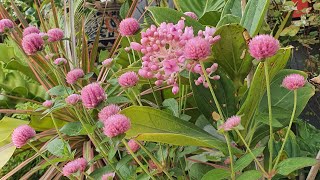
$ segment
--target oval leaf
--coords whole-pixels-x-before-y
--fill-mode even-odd
[[[283,161],[277,165],[276,170],[277,168],[277,173],[286,176],[290,174],[290,173],[294,171],[308,166],[312,166],[316,164],[318,162],[316,159],[307,157],[296,157],[294,158],[290,158]]]

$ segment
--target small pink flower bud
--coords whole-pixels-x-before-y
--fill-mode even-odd
[[[0,22],[0,33],[2,33],[6,32],[6,30],[12,29],[14,26],[14,24],[11,20],[7,19],[1,19]]]
[[[43,106],[48,108],[52,107],[53,103],[53,101],[49,100],[45,100],[47,101],[43,102],[42,106],[43,104]]]
[[[75,84],[77,80],[83,77],[84,75],[84,71],[82,69],[78,68],[79,69],[74,69],[68,72],[66,76],[66,82],[69,84]]]
[[[134,152],[138,151],[140,149],[140,145],[139,144],[134,141],[136,140],[131,139],[128,143],[129,148]]]
[[[63,170],[63,175],[65,176],[69,176],[75,173],[80,172],[84,172],[86,168],[86,167],[88,164],[87,160],[83,158],[79,158],[77,159],[76,159],[68,163],[63,167],[62,172]]]
[[[81,96],[77,94],[72,94],[70,95],[65,99],[66,103],[70,105],[74,105],[80,101],[81,100]]]
[[[54,60],[54,64],[57,65],[63,65],[67,64],[67,60],[64,58],[58,58]]]
[[[198,20],[198,16],[193,12],[186,12],[184,13],[187,17],[188,16],[196,20]]]
[[[219,129],[223,129],[225,131],[229,131],[238,126],[239,124],[240,126],[241,118],[240,116],[233,116],[229,118],[228,118],[225,123],[220,126]]]
[[[305,78],[303,78],[305,77],[299,74],[291,74],[287,76],[283,79],[282,86],[289,90],[295,90],[300,88],[304,86],[306,82]]]
[[[62,30],[58,28],[56,28],[48,30],[47,34],[48,36],[48,41],[51,42],[59,41],[63,39],[64,35],[64,34],[63,30]]]

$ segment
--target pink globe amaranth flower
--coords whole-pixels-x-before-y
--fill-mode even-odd
[[[17,148],[21,148],[22,147],[32,138],[36,135],[36,133],[34,129],[27,125],[21,125],[14,130],[12,134],[12,142]]]
[[[132,18],[128,18],[124,19],[120,22],[119,27],[120,34],[123,36],[130,36],[135,34],[140,28],[139,22],[136,19]]]
[[[139,144],[134,141],[136,140],[131,139],[128,143],[129,148],[134,152],[138,151],[140,149],[140,145]]]
[[[184,15],[191,17],[193,19],[198,20],[198,16],[193,12],[185,12]]]
[[[9,19],[1,19],[0,22],[0,33],[2,33],[6,32],[6,30],[12,29],[14,27],[14,23]]]
[[[63,167],[62,172],[63,170],[63,175],[66,176],[70,176],[70,175],[75,173],[79,171],[80,172],[84,172],[86,168],[86,167],[88,164],[87,160],[83,158],[79,158],[77,159],[76,159],[68,163]]]
[[[66,82],[69,84],[74,84],[78,79],[83,77],[85,75],[83,70],[79,68],[75,69],[74,69],[68,72],[66,76]]]
[[[108,173],[102,176],[102,180],[112,180],[114,178],[115,174],[113,171],[112,173]]]
[[[109,58],[105,60],[102,62],[103,67],[104,66],[109,67],[112,65],[113,59],[114,58]]]
[[[220,126],[219,129],[223,129],[225,131],[229,131],[236,127],[240,124],[241,120],[241,117],[239,116],[231,116],[231,117],[227,119],[225,123]]]
[[[124,133],[130,129],[131,125],[130,119],[125,116],[121,114],[117,114],[110,117],[104,122],[104,126],[103,131],[106,136],[110,137],[114,137]]]
[[[80,101],[81,100],[81,96],[77,94],[72,94],[70,95],[65,99],[66,103],[70,105],[74,105]]]
[[[106,95],[104,89],[97,83],[92,83],[84,87],[83,88],[81,91],[81,96],[82,102],[85,107],[90,109],[93,108],[94,108],[100,103],[106,99]]]
[[[37,27],[33,26],[30,26],[26,28],[23,30],[23,36],[26,36],[33,33],[39,34],[40,32],[40,31]]]
[[[64,58],[58,58],[54,60],[54,64],[57,65],[63,65],[67,64],[67,60]]]
[[[59,41],[63,39],[64,35],[64,34],[63,30],[62,30],[58,28],[56,28],[48,30],[47,34],[48,36],[48,41],[51,42]]]
[[[259,36],[255,36],[249,43],[249,52],[251,55],[253,57],[258,60],[262,60],[266,58],[274,56],[276,54],[280,47],[279,41],[270,35],[257,35]]]
[[[36,33],[32,33],[23,37],[22,41],[22,45],[23,49],[24,50],[26,54],[30,55],[34,54],[38,51],[42,50],[44,46],[44,41],[40,35]]]
[[[138,83],[139,79],[138,75],[134,72],[132,71],[128,71],[130,72],[127,72],[123,74],[118,78],[118,82],[120,85],[121,86],[125,88],[132,87],[136,85]]]
[[[50,100],[46,100],[46,101],[42,103],[43,106],[48,108],[52,107],[53,103],[54,102]]]
[[[289,90],[295,90],[300,88],[304,86],[306,82],[306,81],[305,77],[299,74],[291,74],[287,76],[283,79],[282,86]]]
[[[98,116],[99,120],[103,122],[107,120],[107,119],[113,115],[118,114],[120,111],[121,110],[120,107],[114,104],[111,104],[105,107],[99,112]]]
[[[186,58],[196,60],[201,60],[207,58],[211,53],[211,47],[209,42],[202,38],[197,37],[188,41],[185,46],[185,50],[184,54]]]
[[[152,169],[157,169],[157,165],[150,159],[148,162],[149,166],[149,169],[154,170]]]

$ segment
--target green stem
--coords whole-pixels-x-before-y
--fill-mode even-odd
[[[93,180],[95,179],[91,177],[88,173],[84,172],[83,173],[88,179]]]
[[[296,111],[297,101],[297,90],[294,90],[294,105],[293,110],[290,121],[285,137],[284,141],[283,142],[280,150],[276,159],[275,165],[274,165],[273,169],[275,169],[279,162],[282,152],[284,149],[284,147],[288,138],[290,131],[290,130],[292,126]]]
[[[135,92],[133,88],[131,89],[134,95],[138,102],[140,106],[143,106],[139,98]]]
[[[212,87],[211,83],[205,68],[204,65],[205,64],[201,61],[200,60],[200,64],[202,68],[203,73],[207,82],[212,96],[214,100],[215,104],[217,108],[221,119],[224,121],[224,118],[223,113],[221,109],[221,107],[218,101],[214,91]]]
[[[266,61],[264,61],[265,77],[266,81],[267,95],[268,102],[269,118],[269,129],[270,133],[269,144],[269,169],[268,167],[269,173],[270,173],[272,169],[273,155],[273,138],[274,140],[273,134],[272,119],[272,115],[271,98],[270,83],[269,74],[268,65]]]
[[[126,148],[135,160],[145,172],[149,175],[151,179],[155,180],[155,179],[146,168],[140,161],[134,153],[130,148],[125,140],[126,139],[122,139],[122,143],[124,144]]]
[[[251,155],[256,162],[258,166],[265,175],[269,174],[264,170],[264,169],[256,157],[251,150],[249,146],[246,142],[243,137],[239,131],[240,130],[235,130],[238,135],[246,147],[247,150]]]
[[[131,49],[132,51],[134,62],[136,62],[135,53],[133,49]],[[131,43],[131,41],[129,37],[127,37],[127,38],[129,42],[129,46]]]
[[[149,84],[152,90],[153,95],[155,99],[157,105],[160,110],[160,102],[159,104],[158,99],[156,95],[152,84],[151,85],[151,81],[148,79]]]
[[[61,132],[60,132],[55,119],[52,113],[50,113],[50,115],[52,119],[54,125],[59,137],[60,137],[61,140],[63,140],[63,138]]]
[[[237,179],[235,177],[234,165],[233,160],[233,156],[231,147],[230,140],[228,133],[226,133],[228,132],[224,133],[224,135],[226,139],[228,149],[230,158],[231,175],[231,179],[233,180]]]

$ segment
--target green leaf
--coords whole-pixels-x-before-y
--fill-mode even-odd
[[[55,127],[51,118],[47,116],[42,118],[41,116],[33,115],[32,114],[30,123],[29,125],[37,131],[42,131],[50,129],[55,128]],[[55,119],[58,127],[62,127],[63,125],[67,123],[68,122],[60,120],[56,118]]]
[[[212,169],[212,167],[208,165],[200,163],[196,163],[192,164],[188,170],[190,178],[190,179],[197,180],[203,177],[206,173]]]
[[[208,11],[210,12],[206,12],[199,20],[199,21],[202,25],[215,26],[216,26],[220,19],[221,13],[216,11]]]
[[[267,11],[270,3],[270,0],[249,0],[249,1],[246,6],[245,11],[240,24],[248,30],[251,37],[253,37],[258,34],[259,31],[262,25]]]
[[[132,1],[130,0],[126,0],[121,6],[120,10],[120,14],[119,12],[121,19],[125,19],[128,11],[129,11],[130,7],[132,3]]]
[[[87,134],[81,123],[82,122],[70,122],[66,124],[59,130],[63,133],[69,136],[74,136],[85,135]]]
[[[108,102],[106,103],[113,104],[118,104],[125,103],[129,103],[132,101],[126,97],[122,96],[114,96],[112,97],[108,97],[106,101]]]
[[[13,154],[16,149],[16,147],[11,143],[10,142],[11,139],[9,137],[7,141],[8,144],[4,145],[5,146],[0,147],[0,155],[1,153],[0,160],[0,170],[2,169],[9,160]]]
[[[162,104],[164,105],[162,106],[164,106],[171,110],[174,115],[174,116],[179,117],[179,107],[178,102],[173,98],[168,99],[164,100]]]
[[[67,95],[72,93],[72,91],[70,87],[66,87],[62,85],[57,85],[59,86],[56,86],[48,90],[48,93],[52,96],[62,96]]]
[[[175,145],[186,146],[199,146],[215,148],[227,153],[227,148],[225,142],[221,141],[199,128],[193,124],[180,119],[170,114],[157,109],[152,108],[150,107],[132,106],[121,111],[121,113],[125,115],[130,118],[131,122],[131,129],[127,133],[127,138],[136,137],[137,140],[149,141],[166,143]]]
[[[94,73],[95,72],[90,72],[88,73],[83,77],[80,79],[85,79],[86,80],[92,77]]]
[[[236,172],[240,171],[240,172],[250,164],[254,159],[250,153],[248,153],[244,155],[237,160],[234,165],[234,168]],[[262,153],[265,148],[266,147],[260,147],[258,148],[257,148],[253,150],[252,151],[252,152],[256,157],[261,154],[262,154]]]
[[[199,18],[201,18],[206,12],[213,11],[221,11],[224,5],[224,0],[174,0],[177,9],[183,12],[188,12],[190,11],[196,13]]]
[[[148,10],[152,15],[158,25],[163,22],[167,22],[176,23],[180,20],[181,20],[181,16],[185,18],[185,25],[188,26],[192,26],[194,31],[194,34],[197,34],[199,30],[204,30],[204,26],[203,26],[197,21],[187,16],[182,13],[172,9],[167,8],[155,7],[149,7]]]
[[[48,143],[47,148],[48,151],[54,155],[59,157],[63,157],[65,154],[65,145],[66,143],[62,140],[58,138],[55,139]]]
[[[202,180],[220,180],[228,178],[231,174],[231,172],[227,170],[223,169],[214,169],[210,171],[205,174],[201,179]]]
[[[245,29],[239,25],[235,24],[225,25],[217,29],[214,35],[220,35],[221,39],[212,47],[213,53],[215,60],[219,65],[228,75],[234,82],[237,87],[244,83],[242,82],[248,74],[251,68],[252,64],[252,58],[246,49],[248,49],[246,41],[243,35]]]
[[[299,26],[291,25],[288,27],[287,27],[281,31],[280,36],[292,36],[292,37],[294,36],[299,32],[300,28]]]
[[[216,28],[220,27],[224,25],[231,24],[239,24],[241,19],[241,18],[230,14],[226,14],[228,15],[223,16],[218,23],[216,27],[218,27]]]
[[[1,56],[0,57],[0,61],[5,62],[3,63],[7,63],[11,60],[15,58],[14,48],[6,45],[7,44],[1,43],[0,44],[0,52]]]
[[[221,17],[223,17],[228,14],[233,15],[237,17],[242,17],[241,2],[242,1],[236,0],[228,0],[224,7],[223,11],[222,12]]]
[[[293,157],[295,158],[291,158],[284,160],[277,165],[276,169],[278,174],[280,174],[286,176],[290,174],[292,172],[299,169],[306,167],[315,165],[318,161],[316,159],[307,157]]]
[[[3,120],[0,120],[0,134],[1,134],[0,138],[0,142],[1,142],[9,138],[11,134],[14,129],[21,125],[27,124],[30,122],[21,120],[13,118],[11,118],[6,116],[1,119]]]
[[[259,171],[255,170],[251,170],[247,171],[243,173],[235,179],[240,180],[256,180],[261,178],[263,174]]]
[[[107,166],[100,168],[94,170],[90,175],[90,177],[92,177],[94,179],[101,179],[104,174],[111,173],[113,172],[113,168],[112,170],[111,166],[107,165]]]

